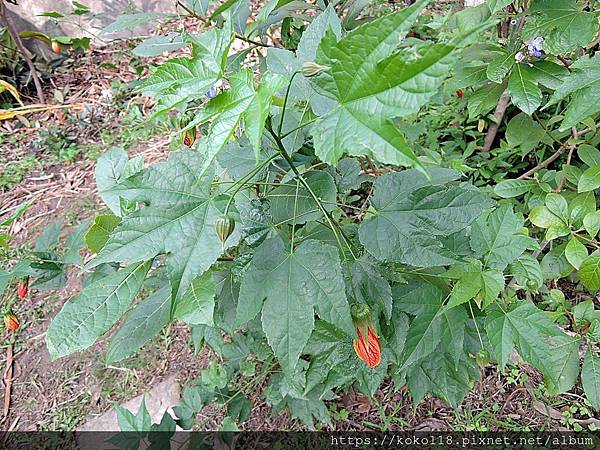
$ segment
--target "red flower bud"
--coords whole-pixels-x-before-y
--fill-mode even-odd
[[[56,41],[52,41],[51,46],[52,51],[57,54],[60,54],[61,52],[61,47],[60,43]]]
[[[185,130],[182,134],[182,141],[184,145],[188,147],[192,147],[196,140],[197,135],[197,131],[195,127]]]
[[[458,89],[456,92],[457,97],[459,98],[463,98],[463,93],[462,89]]]
[[[355,305],[352,309],[353,320],[356,330],[358,336],[358,340],[353,340],[354,348],[356,353],[369,367],[374,368],[380,364],[381,360],[381,349],[378,337],[371,321],[370,310],[367,305]]]
[[[16,331],[20,328],[20,323],[17,317],[11,312],[9,312],[4,314],[4,322],[7,328],[12,331]]]
[[[28,292],[28,281],[29,280],[25,279],[21,281],[20,281],[17,286],[17,294],[19,298],[19,299],[23,299],[27,296]]]

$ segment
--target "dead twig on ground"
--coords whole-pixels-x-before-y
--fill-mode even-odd
[[[5,387],[4,400],[3,414],[2,423],[7,419],[10,408],[11,395],[13,376],[13,343],[11,342],[8,346],[6,352],[6,367],[3,378],[4,383]]]

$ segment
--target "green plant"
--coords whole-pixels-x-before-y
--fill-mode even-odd
[[[39,141],[38,147],[42,148],[48,152],[49,158],[51,160],[62,162],[71,162],[75,160],[80,150],[76,140],[76,134],[68,132],[68,130],[63,127],[57,126],[49,126],[40,130]]]
[[[23,180],[30,171],[41,168],[41,163],[33,156],[29,155],[15,161],[11,161],[4,165],[0,172],[0,190],[9,189]]]
[[[95,256],[84,267],[91,280],[80,294],[68,301],[49,327],[45,338],[52,359],[83,351],[125,317],[107,348],[106,361],[112,365],[132,355],[175,319],[189,324],[196,349],[207,343],[225,361],[206,370],[195,386],[188,387],[177,413],[179,425],[190,428],[198,410],[212,401],[227,407],[223,428],[231,430],[247,418],[248,403],[230,387],[251,361],[262,370],[248,385],[268,380],[264,396],[275,412],[286,408],[310,429],[332,423],[326,402],[351,385],[371,397],[389,374],[399,387],[406,384],[415,404],[431,393],[458,408],[491,357],[503,371],[513,350],[542,373],[550,395],[571,390],[581,372],[582,385],[593,408],[600,409],[600,359],[596,354],[600,321],[592,302],[570,308],[546,286],[569,276],[594,294],[600,287],[595,190],[600,187],[597,124],[600,106],[586,99],[598,94],[597,11],[569,0],[535,0],[528,4],[495,1],[419,25],[420,35],[407,35],[428,3],[424,1],[358,25],[354,19],[341,21],[335,7],[309,6],[318,13],[309,23],[285,22],[286,42],[293,50],[271,46],[263,35],[289,13],[275,1],[268,4],[248,27],[238,2],[225,2],[209,15],[200,2],[179,2],[189,15],[209,26],[201,35],[182,34],[149,38],[135,49],[147,57],[188,46],[192,55],[172,58],[156,66],[137,89],[155,100],[154,117],[179,116],[169,159],[144,168],[142,157],[130,159],[123,149],[108,150],[96,163],[97,191],[112,213],[98,216],[85,238]],[[433,111],[447,111],[434,96],[461,88],[468,113],[465,129],[439,132],[445,124]],[[244,67],[245,50],[229,55],[235,38],[253,47],[269,47],[254,68]],[[117,31],[161,16],[138,13],[121,15],[106,31]],[[436,148],[425,150],[432,138],[419,131],[419,116],[433,102],[425,121],[432,125]],[[542,309],[548,296],[562,308],[559,315]],[[133,299],[143,287],[153,291],[132,309]],[[588,352],[580,369],[579,348],[583,339]],[[566,164],[558,171],[548,167],[564,155]],[[554,323],[568,317],[569,334]],[[523,375],[517,369],[510,382],[523,383]],[[488,427],[476,419],[476,429]],[[526,171],[515,179],[512,171]]]
[[[520,371],[518,368],[514,367],[507,372],[506,379],[506,381],[510,384],[516,385],[519,386],[523,385],[528,379],[528,376]]]

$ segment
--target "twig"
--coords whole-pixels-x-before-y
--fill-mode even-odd
[[[14,28],[11,21],[9,20],[4,0],[0,0],[0,17],[12,39],[28,65],[37,93],[38,98],[40,103],[45,103],[45,99],[40,80],[36,69],[19,35]]]
[[[484,144],[482,150],[484,152],[489,152],[492,146],[496,136],[497,132],[505,114],[507,108],[510,102],[510,97],[508,91],[504,91],[499,100],[494,113],[495,122],[491,124],[486,135],[484,140]]]
[[[534,112],[533,116],[543,127],[546,132],[552,139],[561,144],[560,148],[548,158],[518,177],[516,179],[522,179],[526,178],[530,176],[537,171],[548,166],[548,165],[554,161],[567,149],[569,149],[568,163],[570,163],[570,159],[572,156],[573,151],[577,148],[577,145],[570,145],[567,143],[562,143],[552,135],[549,131],[539,119]],[[581,131],[577,131],[573,126],[571,130],[573,139],[578,139],[582,135],[593,130],[591,129],[585,129]]]
[[[559,183],[556,190],[557,193],[560,193],[564,187],[564,186],[566,182],[566,176],[563,174]],[[567,157],[566,164],[566,165],[570,165],[571,163],[573,154],[576,147],[575,145],[571,146]],[[571,130],[572,132],[572,136],[576,139],[578,135],[578,133],[575,127],[573,126]]]
[[[199,15],[194,11],[180,1],[178,1],[177,4],[179,6],[183,9],[189,14],[193,17],[201,21],[206,25],[210,25],[210,19],[205,18]],[[243,41],[253,45],[270,48],[274,46],[250,39],[238,33],[235,33],[235,38]]]
[[[555,137],[550,131],[544,122],[543,123],[535,111],[532,115],[534,121],[535,119],[538,123],[543,129],[546,134],[554,141],[560,145],[563,145],[563,142],[562,142]]]
[[[570,67],[571,63],[570,63],[563,57],[559,55],[557,57],[561,62],[567,69],[570,73],[571,71]]]
[[[554,153],[548,158],[537,165],[531,169],[516,178],[518,179],[523,179],[527,178],[539,170],[546,167],[555,160],[568,148],[566,144],[562,146]]]
[[[6,367],[3,379],[5,386],[3,416],[2,423],[6,420],[10,409],[11,393],[13,377],[13,345],[11,341],[8,346],[6,352]]]
[[[560,193],[564,187],[566,180],[566,176],[562,175],[560,182],[556,190],[557,193]],[[566,165],[570,165],[572,158],[573,153],[576,147],[575,146],[571,146],[567,157]]]

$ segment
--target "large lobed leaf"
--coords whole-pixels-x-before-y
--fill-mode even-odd
[[[492,306],[486,319],[485,328],[500,368],[504,368],[511,351],[516,347],[521,356],[528,362],[540,370],[549,380],[553,389],[558,392],[565,392],[573,386],[577,377],[579,368],[579,337],[569,336],[559,329],[557,325],[552,322],[547,314],[528,301],[521,301],[509,309],[505,310],[498,306]]]
[[[230,77],[231,88],[223,92],[207,104],[205,108],[198,112],[194,118],[186,127],[191,127],[210,122],[207,136],[199,141],[198,150],[204,155],[204,162],[200,168],[199,173],[201,175],[208,171],[214,161],[232,138],[239,125],[243,122],[245,123],[245,132],[255,151],[255,159],[259,158],[258,152],[261,141],[265,123],[271,104],[273,95],[284,85],[284,77],[266,71],[262,76],[257,90],[255,90],[252,72],[248,69],[244,69]]]
[[[108,331],[123,315],[140,289],[150,265],[149,261],[132,265],[85,287],[81,293],[67,302],[51,323],[46,334],[46,341],[50,356],[54,359],[85,349],[92,345],[96,339]]]
[[[99,254],[87,266],[94,267],[107,262],[134,262],[148,260],[161,253],[167,253],[167,265],[175,302],[185,293],[193,279],[207,270],[223,252],[224,248],[215,231],[215,222],[223,214],[225,199],[213,197],[210,192],[213,170],[207,170],[200,178],[198,174],[205,163],[200,154],[189,151],[170,153],[169,159],[153,166],[133,180],[129,179],[126,188],[118,183],[114,189],[127,198],[147,205],[122,219]],[[241,234],[236,230],[225,243],[225,248],[237,243]]]
[[[233,40],[233,33],[230,23],[226,21],[226,26],[221,29],[214,28],[197,37],[192,39],[193,54],[191,58],[185,57],[179,57],[168,60],[156,69],[152,75],[143,82],[141,89],[142,93],[156,98],[159,104],[158,111],[164,111],[175,107],[179,105],[202,97],[216,82],[222,75],[225,68],[226,59],[229,48]]]
[[[398,12],[384,16],[356,29],[338,41],[333,33],[327,33],[321,41],[317,54],[317,62],[330,69],[315,78],[315,83],[321,92],[337,102],[337,106],[319,119],[312,128],[316,154],[324,161],[333,164],[345,153],[357,156],[371,156],[384,163],[421,166],[416,157],[391,119],[416,112],[433,95],[449,71],[452,60],[451,53],[454,47],[441,44],[423,44],[413,53],[404,50],[396,52],[400,41],[415,22],[427,2],[422,1]]]
[[[529,10],[531,14],[523,30],[523,39],[530,39],[539,36],[544,36],[544,50],[549,53],[556,54],[572,51],[585,46],[591,42],[598,30],[597,13],[583,11],[576,0],[534,0]]]
[[[455,409],[459,407],[467,393],[473,388],[475,380],[480,376],[478,371],[463,353],[460,364],[456,364],[448,353],[437,351],[410,370],[407,375],[408,387],[415,405],[421,401],[428,391],[445,400]]]
[[[470,239],[470,245],[475,252],[483,257],[485,267],[502,271],[532,245],[537,245],[535,240],[518,232],[523,228],[523,220],[518,218],[514,213],[511,205],[503,205],[486,216],[481,217],[473,224]]]
[[[568,129],[590,116],[600,112],[600,54],[596,54],[592,57],[584,56],[578,60],[570,67],[571,73],[566,77],[562,77],[562,82],[557,86],[555,91],[545,108],[557,103],[561,100],[570,95],[571,99],[565,111],[565,116],[560,128],[561,131]]]
[[[447,265],[456,262],[456,257],[451,250],[445,247],[444,238],[463,230],[479,217],[485,209],[491,206],[491,202],[482,192],[470,185],[457,185],[449,183],[459,178],[459,173],[445,169],[432,169],[430,181],[419,171],[413,169],[381,176],[374,184],[375,193],[372,198],[372,205],[376,211],[374,216],[364,221],[360,228],[360,239],[366,250],[381,261],[395,261],[418,267],[429,267]]]
[[[262,324],[269,343],[284,369],[292,373],[305,346],[314,328],[314,311],[315,307],[320,318],[336,326],[350,335],[354,333],[348,301],[346,297],[341,265],[337,249],[326,244],[311,240],[305,241],[291,251],[281,238],[275,237],[266,240],[257,250],[243,279],[239,296],[236,322],[240,325],[252,319],[262,310]]]
[[[141,302],[129,313],[120,329],[111,339],[106,355],[107,365],[121,360],[133,354],[151,340],[167,325],[170,315],[171,295],[171,291],[168,284],[165,285],[149,296]]]
[[[311,221],[317,220],[322,217],[322,212],[308,190],[296,178],[289,182],[283,184],[270,191],[268,195],[271,207],[270,212],[275,224],[301,224]],[[328,172],[322,171],[310,172],[306,177],[306,182],[310,187],[314,194],[320,199],[324,209],[331,212],[336,206],[337,191],[333,178]]]
[[[268,48],[266,63],[269,70],[290,78],[293,72],[301,70],[302,63],[315,61],[318,46],[326,31],[331,30],[339,39],[342,34],[342,27],[333,5],[329,5],[321,14],[317,15],[302,34],[296,54],[289,50],[280,48]],[[290,93],[291,98],[309,100],[312,109],[317,115],[325,114],[335,106],[335,102],[317,92],[306,77],[296,76],[292,82]]]

